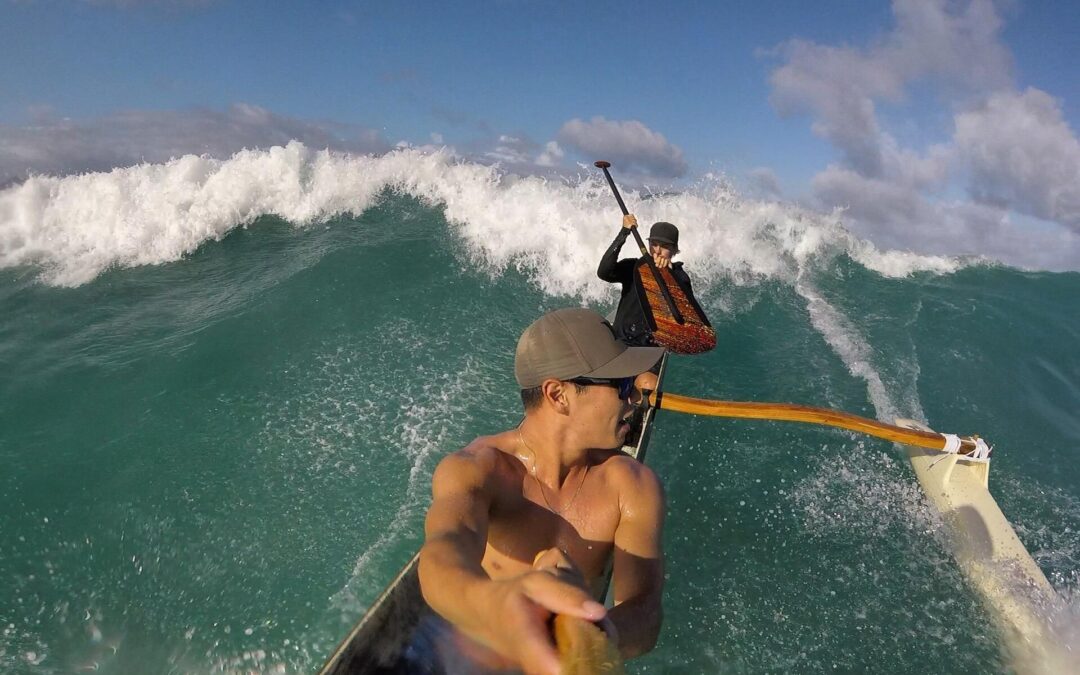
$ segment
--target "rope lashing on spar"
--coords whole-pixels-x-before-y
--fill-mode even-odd
[[[969,461],[983,463],[988,463],[991,458],[993,448],[986,443],[981,437],[973,436],[962,440],[960,436],[953,434],[939,434],[945,438],[945,446],[940,450],[946,454],[956,454],[961,458]],[[964,447],[964,440],[973,447],[967,451],[961,452]]]

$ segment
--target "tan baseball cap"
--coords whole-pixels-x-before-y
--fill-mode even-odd
[[[664,349],[659,347],[629,347],[616,339],[609,323],[598,313],[590,309],[569,308],[554,311],[544,315],[531,324],[523,333],[518,342],[515,357],[515,377],[521,388],[526,389],[540,385],[546,379],[568,380],[579,377],[602,378],[618,378],[638,375],[653,366],[662,356]]]

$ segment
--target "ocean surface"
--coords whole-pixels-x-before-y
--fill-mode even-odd
[[[520,418],[511,362],[517,335],[540,313],[567,305],[612,309],[618,291],[595,278],[596,263],[621,223],[616,204],[594,170],[584,168],[578,182],[520,178],[442,154],[403,150],[376,159],[321,152],[295,144],[221,160],[193,157],[77,177],[38,177],[0,191],[0,669],[5,673],[301,673],[314,671],[419,544],[432,470],[443,455]],[[666,388],[687,395],[832,407],[883,420],[913,416],[944,432],[981,435],[996,447],[989,484],[1000,505],[1075,617],[1080,611],[1080,274],[1023,271],[991,263],[877,249],[844,230],[841,218],[742,197],[720,177],[708,177],[682,193],[625,192],[641,223],[667,219],[681,226],[685,265],[720,338],[711,354],[672,359]],[[1005,673],[1009,667],[987,613],[950,556],[943,531],[897,445],[845,432],[789,423],[725,420],[661,413],[648,457],[668,492],[666,613],[658,647],[630,665],[633,673]],[[1079,650],[1080,619],[1061,624]]]

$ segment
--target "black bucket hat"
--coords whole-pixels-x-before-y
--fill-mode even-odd
[[[678,244],[679,232],[676,226],[668,222],[657,222],[652,225],[648,239],[652,242],[663,243],[669,244],[678,250]]]

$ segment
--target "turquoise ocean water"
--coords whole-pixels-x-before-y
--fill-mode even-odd
[[[511,356],[517,336],[541,312],[569,305],[609,309],[618,295],[594,276],[599,256],[619,225],[618,211],[604,184],[519,179],[442,155],[403,151],[380,158],[351,158],[292,145],[218,161],[194,157],[82,177],[36,178],[0,192],[0,671],[16,673],[288,673],[313,671],[419,544],[431,473],[442,455],[519,419]],[[667,388],[687,395],[829,406],[876,418],[916,417],[942,431],[981,434],[996,446],[990,489],[1074,615],[1080,549],[1080,274],[1027,272],[982,262],[881,251],[847,233],[835,219],[742,197],[717,180],[676,195],[626,194],[640,221],[671,220],[683,227],[683,258],[721,339],[712,354],[673,359]],[[1008,673],[994,628],[948,553],[941,523],[928,507],[900,450],[890,443],[803,425],[696,418],[663,413],[649,454],[668,491],[666,619],[658,648],[630,668],[637,673]],[[1080,650],[1080,621],[1062,624]]]

